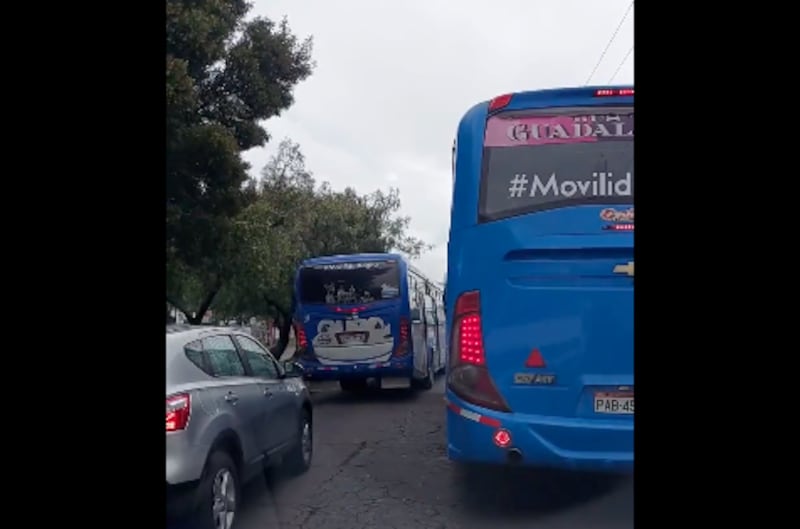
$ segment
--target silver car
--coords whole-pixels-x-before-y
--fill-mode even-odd
[[[166,330],[166,465],[167,507],[169,518],[187,520],[193,529],[230,529],[235,522],[242,483],[276,465],[284,462],[292,472],[305,472],[311,464],[313,411],[308,390],[303,381],[301,368],[294,364],[282,365],[252,336],[238,329],[171,325]]]

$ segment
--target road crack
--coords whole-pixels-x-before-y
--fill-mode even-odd
[[[358,445],[338,466],[335,472],[332,473],[329,477],[322,481],[320,483],[317,488],[322,489],[338,477],[344,470],[347,465],[365,449],[367,445],[367,441],[361,441]],[[324,506],[309,506],[309,510],[300,522],[300,527],[305,527],[309,520],[317,514]]]
[[[355,458],[359,453],[365,449],[367,445],[367,441],[361,441],[354,451],[352,452],[340,463],[338,471],[332,476],[332,478],[336,476],[339,472]]]

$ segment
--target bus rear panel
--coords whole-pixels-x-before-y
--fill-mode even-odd
[[[474,107],[460,122],[454,155],[454,190],[448,257],[447,289],[448,331],[451,341],[447,389],[447,425],[449,458],[466,462],[507,463],[593,470],[628,471],[633,465],[634,396],[633,363],[633,89],[610,87],[520,93]]]
[[[384,387],[415,387],[419,389],[430,389],[435,373],[444,369],[446,350],[443,339],[445,322],[441,289],[396,254],[353,254],[309,259],[298,268],[295,285],[295,333],[297,340],[297,357],[303,365],[306,378],[313,380],[339,380],[344,390],[362,388],[368,379],[375,379]]]
[[[308,378],[318,380],[362,380],[368,377],[385,376],[410,377],[413,369],[413,360],[409,350],[410,321],[402,314],[407,311],[408,301],[402,296],[401,279],[401,262],[388,256],[379,257],[340,256],[309,260],[298,269],[295,288],[296,296],[295,332],[300,361]]]

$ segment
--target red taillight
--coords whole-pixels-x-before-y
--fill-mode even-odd
[[[612,97],[616,96],[620,97],[629,96],[634,96],[634,88],[625,88],[621,89],[599,89],[595,91],[595,97]]]
[[[485,365],[485,359],[482,341],[481,322],[481,318],[479,314],[472,314],[463,318],[460,323],[459,336],[459,360],[464,364]]]
[[[306,348],[308,343],[305,331],[301,323],[295,321],[294,328],[295,326],[295,334],[297,346],[299,348]]]
[[[334,307],[336,308],[334,310],[338,313],[343,313],[356,314],[363,311],[367,309],[367,307],[365,306],[361,306],[359,307],[346,308],[340,307]]]
[[[410,332],[410,324],[408,319],[402,316],[400,319],[399,335],[399,339],[393,354],[396,357],[403,357],[407,355],[409,348],[408,348]]]
[[[169,432],[179,431],[185,429],[189,420],[191,404],[191,397],[187,394],[180,394],[166,398],[166,431]]]
[[[493,441],[498,447],[502,448],[506,448],[511,445],[512,441],[512,437],[508,431],[503,429],[497,429],[493,435]]]
[[[480,310],[480,291],[462,293],[456,301],[451,340],[451,365],[448,376],[448,387],[457,395],[466,401],[476,405],[499,411],[507,412],[511,411],[504,399],[497,389],[488,370],[482,332],[482,320]]]
[[[513,94],[507,94],[494,97],[489,103],[488,111],[491,112],[501,109],[509,105],[512,98]]]
[[[466,315],[469,313],[479,313],[480,309],[480,296],[478,291],[474,291],[470,292],[463,293],[456,301],[455,308],[455,316]]]

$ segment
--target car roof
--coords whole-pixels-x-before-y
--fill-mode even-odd
[[[221,332],[229,333],[235,330],[239,333],[239,328],[235,327],[225,326],[195,325],[185,324],[168,324],[166,327],[166,334],[168,335],[181,334],[198,337],[210,334],[218,334]]]
[[[168,391],[177,384],[198,381],[208,378],[200,372],[196,371],[197,367],[192,365],[183,353],[185,345],[196,340],[209,336],[224,334],[229,335],[244,335],[256,340],[250,332],[243,328],[201,325],[168,324],[166,328],[166,351],[167,373],[167,385]]]

